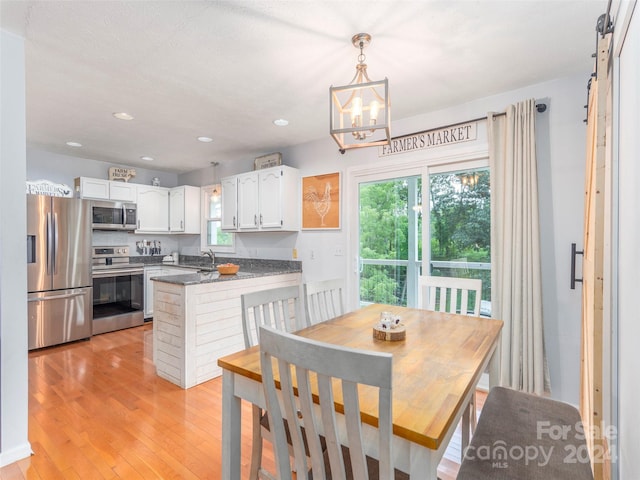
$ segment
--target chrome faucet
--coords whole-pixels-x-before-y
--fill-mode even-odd
[[[202,252],[203,256],[208,256],[211,260],[212,265],[213,265],[215,261],[215,257],[214,252],[210,249],[207,251]]]

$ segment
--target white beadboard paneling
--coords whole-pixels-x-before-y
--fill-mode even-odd
[[[188,388],[221,375],[222,371],[217,364],[219,358],[237,351],[244,349],[241,305],[240,296],[244,293],[283,286],[300,285],[301,273],[288,274],[191,285],[186,286],[154,281],[154,361],[158,375],[184,388]]]

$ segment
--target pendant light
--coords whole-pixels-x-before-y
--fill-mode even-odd
[[[360,50],[355,76],[347,86],[330,86],[330,133],[338,145],[340,152],[343,153],[348,149],[383,145],[390,144],[390,104],[387,78],[379,81],[371,81],[367,73],[367,66],[364,62],[366,58],[363,52],[365,47],[371,42],[371,35],[363,32],[352,36],[352,44]]]
[[[218,187],[218,185],[216,173],[216,168],[219,164],[219,162],[209,162],[212,166],[213,170],[213,184],[214,188],[212,192],[212,197],[217,198],[219,197],[220,193]]]

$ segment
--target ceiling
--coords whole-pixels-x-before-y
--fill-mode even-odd
[[[358,0],[310,1],[302,0],[152,1],[1,1],[1,28],[25,37],[27,144],[53,152],[169,172],[181,173],[207,167],[212,163],[250,159],[296,144],[329,137],[328,86],[347,84],[355,73],[358,51],[351,45],[351,36],[362,31],[372,35],[372,43],[365,51],[370,79],[389,78],[393,119],[405,118],[536,83],[592,69],[596,38],[595,21],[606,9],[607,0],[445,0]],[[136,118],[130,121],[115,120],[113,112],[128,112]],[[271,122],[279,117],[289,120],[288,127],[277,127]],[[214,142],[200,143],[197,136],[210,136]],[[82,148],[67,147],[66,141],[80,142]],[[153,161],[140,160],[141,155],[154,157]]]

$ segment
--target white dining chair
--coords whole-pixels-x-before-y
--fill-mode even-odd
[[[305,302],[305,308],[307,320],[310,325],[316,324],[341,315],[345,313],[344,302],[344,279],[331,279],[322,281],[308,282],[303,285],[303,289]]]
[[[289,460],[289,452],[284,423],[286,419],[292,440],[297,478],[369,480],[377,478],[390,479],[394,476],[392,448],[392,354],[352,349],[317,341],[266,327],[261,327],[260,357],[263,388],[271,423],[278,478],[285,480],[292,478]],[[362,431],[358,385],[366,385],[377,388],[378,427],[378,454],[376,459],[366,456]],[[338,381],[341,386],[344,409],[340,418],[335,412],[334,381]],[[318,405],[314,404],[313,386],[317,381]],[[395,478],[408,479],[408,475],[395,470]],[[277,364],[279,387],[275,384],[274,364]]]
[[[418,305],[422,308],[435,311],[464,314],[462,315],[479,316],[481,299],[482,283],[480,279],[461,278],[434,276],[420,276],[418,280]]]
[[[306,318],[302,311],[302,302],[299,286],[288,286],[247,293],[241,296],[242,319],[245,348],[249,348],[256,345],[260,342],[260,326],[267,325],[276,329],[286,331],[294,331],[307,326]],[[264,471],[262,467],[262,440],[271,440],[269,420],[260,407],[253,405],[252,412],[252,450],[250,472],[250,479],[255,480],[263,476],[269,476],[268,472]]]
[[[482,281],[478,279],[432,276],[420,276],[418,280],[418,306],[423,309],[479,317],[481,300]],[[471,435],[475,430],[477,421],[476,404],[476,396],[474,392],[462,418],[462,430],[461,451],[462,459]]]

